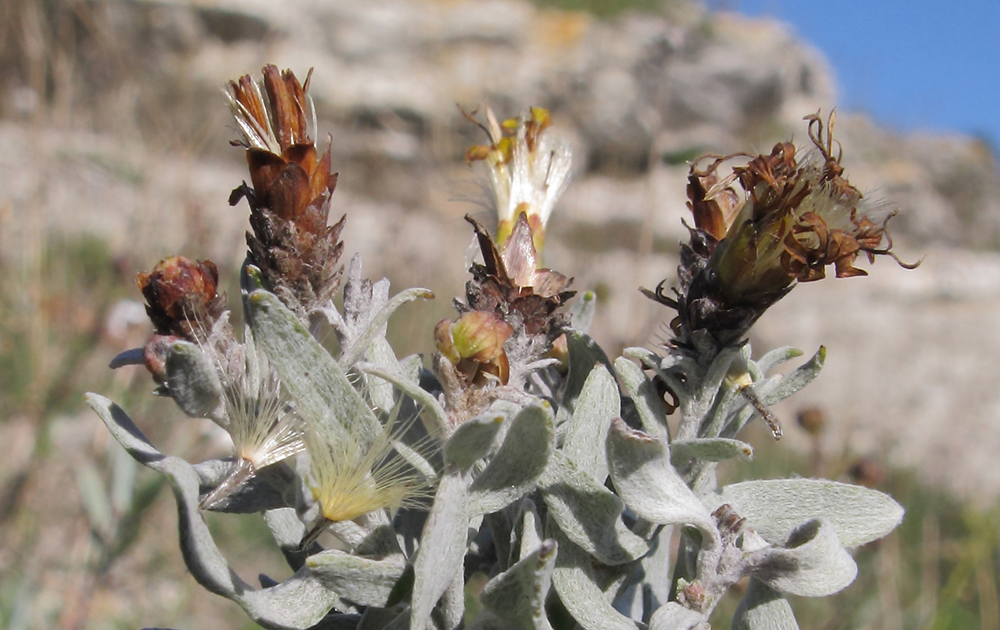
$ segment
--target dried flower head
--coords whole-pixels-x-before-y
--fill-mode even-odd
[[[236,143],[245,147],[252,187],[245,184],[233,191],[229,202],[234,205],[244,196],[250,204],[252,233],[247,233],[248,256],[251,263],[260,268],[268,287],[288,306],[301,315],[328,304],[338,287],[342,270],[338,263],[343,247],[339,239],[344,223],[344,218],[332,226],[327,225],[331,198],[338,178],[331,172],[329,146],[320,158],[315,143],[316,120],[312,99],[308,96],[309,76],[303,87],[289,69],[280,73],[274,65],[263,67],[263,80],[257,83],[248,75],[229,83],[226,93],[234,116],[244,138]]]
[[[218,269],[211,260],[194,261],[183,256],[171,256],[158,262],[150,273],[141,272],[137,276],[137,284],[147,301],[146,310],[158,335],[171,335],[189,340],[196,340],[205,330],[209,330],[225,309],[225,296],[218,294]]]
[[[146,310],[155,330],[142,349],[142,361],[158,384],[166,383],[166,361],[173,343],[182,340],[202,342],[225,311],[226,296],[218,294],[218,269],[211,260],[194,261],[183,256],[170,256],[159,261],[150,273],[140,272],[137,276],[137,283],[147,302]]]
[[[568,142],[550,130],[551,118],[548,110],[534,106],[520,117],[499,123],[489,106],[484,106],[486,123],[480,123],[470,115],[465,115],[481,127],[489,136],[490,144],[473,146],[466,154],[467,162],[482,161],[487,165],[498,215],[496,242],[502,247],[511,235],[519,216],[525,216],[531,228],[536,251],[541,252],[544,241],[546,224],[556,202],[564,191],[570,179],[572,157]]]
[[[487,231],[471,217],[465,217],[474,227],[484,260],[484,265],[474,264],[471,269],[473,277],[466,285],[467,304],[456,304],[461,312],[474,311],[494,312],[513,327],[515,334],[521,332],[538,340],[540,355],[548,351],[553,341],[562,333],[566,323],[565,316],[555,312],[576,292],[566,290],[572,280],[557,271],[540,268],[529,222],[525,215],[519,215],[512,233],[500,251]]]
[[[690,242],[682,246],[680,272],[681,288],[674,299],[663,294],[662,285],[648,295],[680,312],[673,326],[684,344],[698,331],[706,331],[718,346],[740,341],[762,312],[790,291],[795,283],[823,279],[828,265],[834,265],[837,278],[867,275],[853,264],[863,252],[872,262],[876,255],[889,255],[905,268],[915,267],[901,262],[892,251],[886,225],[894,212],[879,220],[874,217],[882,208],[863,199],[862,194],[844,177],[839,144],[831,137],[836,118],[832,113],[825,128],[819,114],[806,117],[813,149],[800,160],[792,143],[777,143],[769,155],[758,155],[724,175],[719,172],[722,166],[742,154],[717,158],[703,171],[695,161],[689,172],[688,205],[696,218]]]

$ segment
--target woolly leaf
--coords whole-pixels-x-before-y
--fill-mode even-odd
[[[637,559],[649,551],[649,543],[629,530],[620,519],[624,504],[621,499],[578,467],[560,451],[556,451],[548,468],[540,481],[540,485],[550,517],[556,520],[564,536],[606,565],[617,565]]]
[[[428,428],[429,432],[435,435],[447,435],[448,425],[446,414],[436,397],[424,389],[415,381],[410,379],[405,372],[392,370],[388,370],[381,366],[371,363],[361,362],[356,364],[355,368],[360,370],[366,374],[379,377],[395,385],[398,389],[411,398],[427,413],[431,415],[431,424]]]
[[[693,630],[706,621],[705,616],[676,602],[668,602],[657,610],[650,619],[649,630]]]
[[[522,497],[533,488],[542,474],[555,447],[555,438],[552,415],[549,406],[531,405],[523,409],[513,420],[501,447],[491,458],[488,465],[476,478],[470,487],[469,506],[470,515],[486,514],[499,510]]]
[[[557,543],[553,540],[544,540],[537,548],[507,570],[489,581],[482,590],[481,599],[484,609],[471,627],[475,630],[551,630],[545,611],[545,602],[550,586],[557,553]]]
[[[181,550],[187,567],[198,583],[211,592],[228,598],[239,604],[254,621],[266,628],[305,629],[317,624],[334,606],[344,609],[336,593],[326,588],[305,568],[279,585],[264,589],[254,589],[232,572],[211,536],[208,528],[198,509],[199,477],[192,466],[180,458],[163,456],[153,448],[124,411],[104,397],[88,393],[87,402],[103,420],[115,438],[140,462],[165,475],[173,488],[178,510]]]
[[[391,315],[400,307],[408,302],[418,299],[433,299],[434,295],[430,290],[421,288],[411,288],[399,293],[382,306],[380,310],[369,320],[364,330],[353,342],[340,358],[340,366],[349,367],[359,360],[368,351],[370,346],[376,339],[385,334],[384,329]]]
[[[367,385],[365,390],[373,407],[387,413],[391,411],[395,403],[394,389],[392,383],[374,375],[366,374],[365,378]],[[388,372],[401,371],[399,363],[391,346],[384,337],[376,337],[369,346],[365,358],[372,363],[381,367]]]
[[[599,484],[603,484],[608,474],[608,465],[604,442],[612,419],[619,416],[621,405],[617,384],[608,369],[602,364],[597,364],[589,374],[575,403],[572,417],[566,429],[562,450],[578,467],[594,477]]]
[[[454,466],[460,470],[466,471],[478,460],[484,457],[490,452],[499,430],[504,420],[504,416],[494,413],[477,416],[463,422],[455,431],[445,444],[443,450],[445,463]]]
[[[669,440],[669,433],[666,421],[666,415],[661,399],[652,383],[646,376],[642,369],[632,361],[624,357],[620,357],[614,362],[615,369],[624,387],[634,404],[644,431],[652,435]]]
[[[295,402],[298,412],[315,426],[335,444],[344,431],[355,438],[363,448],[372,444],[381,430],[381,426],[366,402],[352,385],[343,369],[313,337],[295,315],[272,294],[262,290],[255,290],[248,298],[250,324],[256,341],[262,347],[281,378],[283,384]]]
[[[753,449],[749,444],[735,439],[719,438],[699,438],[695,439],[676,441],[670,444],[670,450],[671,462],[675,465],[679,465],[693,458],[714,462],[735,458],[745,461],[753,460]]]
[[[455,575],[463,575],[463,561],[466,551],[467,531],[470,518],[467,510],[469,475],[452,472],[441,477],[437,492],[421,538],[421,544],[414,567],[413,593],[410,614],[410,630],[421,630],[430,627],[430,618],[432,610],[450,585]]]
[[[800,630],[789,603],[780,593],[755,578],[751,578],[746,593],[739,603],[732,622],[732,630]]]
[[[197,345],[184,341],[178,341],[172,344],[166,358],[165,368],[168,388],[171,397],[186,414],[192,417],[207,417],[219,422],[224,420],[224,394],[216,369]]]
[[[818,376],[825,363],[826,353],[826,348],[821,346],[817,352],[811,359],[788,374],[781,378],[775,379],[755,388],[759,398],[767,405],[774,405],[802,389]]]
[[[302,550],[301,543],[309,531],[299,519],[294,508],[286,507],[264,512],[263,518],[271,533],[273,538],[293,571],[297,571],[303,567],[307,557],[323,549],[315,542],[310,545],[308,549]]]
[[[841,590],[853,582],[857,574],[857,565],[844,548],[829,522],[824,519],[817,519],[806,522],[796,529],[782,547],[767,547],[757,552],[756,567],[753,572],[754,576],[774,589],[799,596],[818,597],[830,595]]]
[[[402,563],[389,560],[377,560],[351,555],[335,550],[327,550],[311,556],[306,560],[306,565],[321,581],[326,587],[334,591],[343,599],[362,606],[385,606],[392,588],[402,574],[404,567]]]
[[[577,331],[584,333],[588,332],[593,320],[596,310],[597,297],[594,291],[586,291],[576,299],[574,303],[568,312],[570,326]]]
[[[607,440],[607,450],[612,480],[619,496],[624,500],[625,504],[639,516],[653,523],[666,524],[692,524],[712,536],[717,536],[717,530],[708,510],[684,482],[670,463],[666,446],[655,437],[629,428],[619,418],[612,423]]]
[[[771,544],[781,544],[799,526],[814,518],[827,518],[845,548],[859,546],[885,536],[901,522],[904,512],[903,508],[888,495],[865,487],[818,479],[752,480],[730,485],[703,499],[711,510],[728,503],[741,517],[747,518],[747,524]]]
[[[766,374],[773,368],[794,358],[802,356],[803,352],[800,350],[790,346],[785,346],[770,351],[764,354],[756,363],[757,367],[762,374]]]
[[[571,411],[575,410],[577,405],[577,398],[584,389],[584,384],[597,364],[603,365],[610,373],[613,368],[606,354],[595,341],[585,334],[577,331],[567,331],[566,335],[569,361],[569,366],[563,398],[563,405]]]
[[[559,551],[552,577],[552,585],[564,605],[579,625],[586,630],[637,630],[640,625],[616,611],[606,599],[603,591],[598,587],[596,578],[593,572],[593,558],[586,552],[569,541],[562,533],[557,525],[551,524],[550,529],[551,535],[557,543]]]

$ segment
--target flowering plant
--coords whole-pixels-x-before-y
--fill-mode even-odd
[[[839,278],[865,274],[853,265],[860,254],[893,256],[883,220],[844,176],[831,119],[808,118],[812,147],[803,157],[792,143],[777,144],[770,155],[713,157],[708,168],[690,167],[688,197],[695,224],[682,248],[678,287],[668,293],[665,282],[647,295],[676,311],[670,342],[655,351],[631,347],[613,362],[586,332],[596,304],[592,292],[576,297],[569,278],[541,263],[546,223],[570,173],[570,151],[540,107],[502,123],[485,107],[486,144],[469,149],[467,160],[486,163],[499,220],[495,232],[468,217],[483,261],[473,264],[463,300],[455,300],[456,318],[437,323],[429,369],[419,355],[399,359],[386,339],[387,320],[405,303],[434,296],[423,288],[390,295],[389,282],[364,280],[360,256],[341,267],[343,219],[327,222],[336,183],[328,150],[320,155],[308,83],[268,65],[260,82],[244,75],[225,92],[241,133],[251,177],[229,199],[251,208],[246,260],[240,272],[243,334],[233,329],[214,263],[173,256],[137,278],[155,331],[144,347],[121,354],[111,365],[144,364],[158,385],[188,416],[212,419],[232,436],[233,457],[194,464],[159,452],[116,404],[94,393],[87,400],[133,458],[168,477],[176,496],[184,561],[201,586],[240,605],[254,621],[267,628],[491,628],[708,629],[711,612],[734,583],[750,579],[732,625],[742,629],[796,628],[785,593],[824,597],[851,584],[858,569],[848,550],[886,535],[902,520],[903,510],[892,498],[871,489],[818,479],[753,480],[719,487],[716,463],[753,456],[739,432],[757,416],[780,438],[781,427],[767,408],[807,385],[822,369],[825,349],[782,377],[768,372],[801,353],[782,347],[755,358],[745,338],[753,323],[798,283],[819,280],[831,264]],[[295,575],[279,584],[263,575],[257,589],[232,572],[208,531],[201,510],[262,515]],[[488,575],[478,616],[466,615],[467,580],[477,571]],[[315,336],[324,320],[336,332],[337,350],[331,353]],[[343,280],[343,307],[333,304]]]

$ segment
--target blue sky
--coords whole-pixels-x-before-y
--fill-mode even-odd
[[[824,52],[837,76],[840,107],[868,112],[881,123],[899,129],[956,130],[986,138],[997,152],[1000,148],[1000,0],[724,0],[709,4],[753,16],[771,16],[791,24],[800,36]]]

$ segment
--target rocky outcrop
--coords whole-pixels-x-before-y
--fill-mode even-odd
[[[333,134],[333,167],[342,173],[330,215],[350,214],[343,236],[348,252],[361,251],[371,275],[386,274],[397,284],[430,286],[441,297],[461,293],[469,233],[463,213],[488,214],[477,170],[463,163],[465,148],[484,139],[455,106],[472,109],[485,99],[503,116],[529,105],[545,106],[576,148],[576,174],[550,225],[547,263],[576,278],[575,288],[597,288],[601,303],[594,333],[611,347],[654,342],[670,314],[635,291],[674,275],[678,243],[684,236],[686,161],[702,153],[768,148],[775,140],[805,137],[802,116],[836,105],[833,75],[820,55],[779,23],[711,13],[681,1],[658,15],[624,14],[606,22],[584,14],[543,10],[516,0],[287,0],[162,1],[102,3],[98,20],[76,40],[75,71],[63,86],[75,104],[58,129],[36,123],[44,100],[14,74],[5,85],[0,143],[0,252],[15,257],[32,229],[96,232],[147,269],[162,255],[178,253],[218,259],[224,275],[242,259],[246,211],[224,203],[242,177],[241,152],[226,146],[234,136],[218,86],[269,61],[304,76],[310,66],[321,131]],[[893,224],[904,258],[928,257],[918,272],[903,272],[882,260],[872,277],[801,287],[759,322],[754,340],[760,347],[791,343],[810,350],[826,342],[832,358],[824,377],[797,402],[818,402],[842,415],[843,436],[864,452],[891,447],[895,461],[925,468],[929,476],[966,489],[984,484],[1000,492],[984,461],[1000,447],[996,418],[1000,407],[987,358],[1000,351],[1000,341],[989,324],[999,306],[1000,182],[994,156],[982,142],[965,137],[902,135],[878,127],[861,115],[840,114],[838,131],[852,183],[902,210]],[[426,317],[432,323],[449,308],[442,299]],[[430,326],[425,339],[408,349],[430,348]]]

